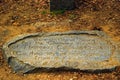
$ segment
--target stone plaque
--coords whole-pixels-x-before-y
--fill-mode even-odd
[[[75,0],[50,0],[50,11],[54,11],[63,10],[71,10],[75,8]]]
[[[52,33],[38,33],[22,35],[16,37],[8,42],[3,46],[5,59],[6,59],[8,63],[12,68],[15,72],[20,72],[25,73],[36,68],[58,68],[63,67],[75,69],[86,70],[95,70],[110,69],[114,68],[119,65],[120,61],[120,54],[118,53],[119,51],[114,43],[110,41],[109,37],[106,36],[105,33],[104,33],[100,31],[70,31],[72,32]]]

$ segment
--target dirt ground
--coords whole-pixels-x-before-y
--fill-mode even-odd
[[[103,31],[111,37],[114,41],[119,42],[120,42],[120,0],[76,0],[76,5],[77,5],[75,10],[67,11],[64,12],[62,11],[55,13],[49,11],[49,4],[48,0],[0,0],[0,80],[120,80],[120,66],[118,66],[115,70],[111,71],[107,71],[95,73],[96,72],[77,71],[73,71],[69,70],[67,71],[61,70],[49,72],[44,72],[46,71],[33,73],[23,75],[14,73],[4,60],[2,51],[2,47],[5,42],[9,40],[15,36],[26,33],[43,32],[63,32],[73,30],[98,30]]]

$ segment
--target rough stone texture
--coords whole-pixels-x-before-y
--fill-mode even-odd
[[[73,0],[50,0],[50,11],[63,10],[71,10],[75,8],[75,1]]]
[[[117,45],[117,44],[110,40],[110,38],[104,33],[100,31],[69,31],[71,32],[53,33],[38,33],[21,35],[11,40],[5,44],[4,44],[3,48],[4,52],[4,56],[8,63],[16,73],[17,72],[25,73],[36,68],[43,68],[41,67],[48,68],[56,68],[65,67],[74,69],[87,70],[94,70],[111,69],[115,68],[115,67],[120,65],[120,50]]]

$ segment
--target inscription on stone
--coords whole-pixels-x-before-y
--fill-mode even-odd
[[[7,49],[9,49],[9,52],[6,51],[5,54],[7,58],[9,60],[8,58],[17,58],[18,61],[21,61],[25,64],[29,64],[29,66],[32,66],[32,68],[26,68],[27,65],[21,66],[19,68],[14,65],[18,64],[14,62],[16,61],[10,60],[13,62],[8,61],[10,62],[9,63],[16,72],[19,72],[20,69],[24,71],[21,71],[24,73],[35,68],[41,67],[50,68],[54,68],[65,67],[77,69],[86,70],[90,70],[104,69],[108,69],[112,68],[116,66],[116,64],[109,63],[109,61],[111,57],[113,54],[114,47],[111,42],[107,39],[106,40],[105,33],[103,36],[102,32],[96,31],[98,32],[94,31],[92,33],[90,32],[76,32],[60,33],[38,34],[33,34],[25,35],[21,37],[20,38],[8,43],[7,45]],[[6,49],[6,46],[4,46],[4,49]],[[42,36],[39,35],[43,34],[42,35]]]

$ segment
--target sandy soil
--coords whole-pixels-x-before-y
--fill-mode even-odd
[[[1,0],[0,3],[0,80],[120,80],[120,67],[118,67],[113,71],[105,71],[97,73],[93,72],[80,71],[75,71],[67,70],[69,71],[61,70],[48,72],[42,71],[44,72],[37,71],[36,73],[26,74],[23,75],[14,73],[4,60],[2,51],[1,49],[3,44],[15,36],[26,33],[43,32],[61,32],[73,30],[98,30],[103,31],[111,37],[114,41],[119,42],[120,42],[120,1],[118,0],[106,0],[108,1],[102,0],[81,0],[81,2],[77,3],[77,8],[74,10],[70,11],[66,11],[63,13],[56,13],[58,14],[53,13],[48,10],[48,5],[47,0],[31,0],[27,1],[23,0],[10,0],[12,1],[5,0]]]

